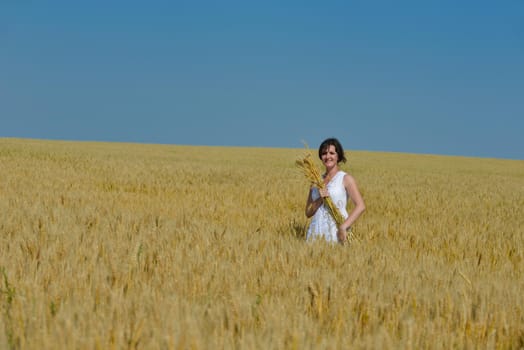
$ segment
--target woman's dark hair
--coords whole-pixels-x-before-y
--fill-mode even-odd
[[[340,142],[335,138],[329,138],[325,140],[324,140],[319,147],[318,152],[319,158],[322,159],[322,155],[323,151],[327,149],[331,146],[334,146],[336,152],[338,156],[338,162],[346,162],[346,159],[343,148]]]

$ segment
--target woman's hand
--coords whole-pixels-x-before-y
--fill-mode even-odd
[[[321,198],[325,198],[329,196],[329,192],[327,188],[323,188],[325,189],[319,189],[319,191]]]
[[[343,244],[346,242],[347,238],[347,228],[343,225],[341,225],[338,230],[337,233],[337,237],[339,241],[339,243]]]

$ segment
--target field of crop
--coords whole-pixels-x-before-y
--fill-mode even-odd
[[[339,349],[354,348],[451,349],[524,348],[524,161],[348,151],[348,163],[342,167],[356,178],[368,209],[353,228],[358,240],[347,246],[304,242],[306,219],[304,213],[308,184],[294,163],[304,149],[239,148],[0,139],[0,349]]]

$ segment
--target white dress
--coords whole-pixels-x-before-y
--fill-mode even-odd
[[[325,205],[321,205],[312,218],[307,231],[306,240],[312,240],[322,238],[329,242],[338,242],[337,234],[338,228],[334,219]],[[338,171],[336,175],[331,180],[327,185],[328,192],[335,205],[339,210],[341,214],[345,219],[349,216],[346,208],[349,195],[344,187],[343,180],[346,173],[343,171]],[[317,188],[312,188],[312,199],[315,200],[319,198],[320,194]]]

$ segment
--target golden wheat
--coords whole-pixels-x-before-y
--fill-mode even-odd
[[[370,152],[349,152],[349,168],[358,179],[368,209],[356,224],[362,244],[346,248],[315,242],[304,244],[306,221],[303,211],[307,189],[293,162],[303,150],[152,145],[0,139],[0,349],[109,349],[113,348],[176,349],[240,348],[245,349],[422,348],[521,348],[524,343],[524,236],[524,162],[518,161]]]

